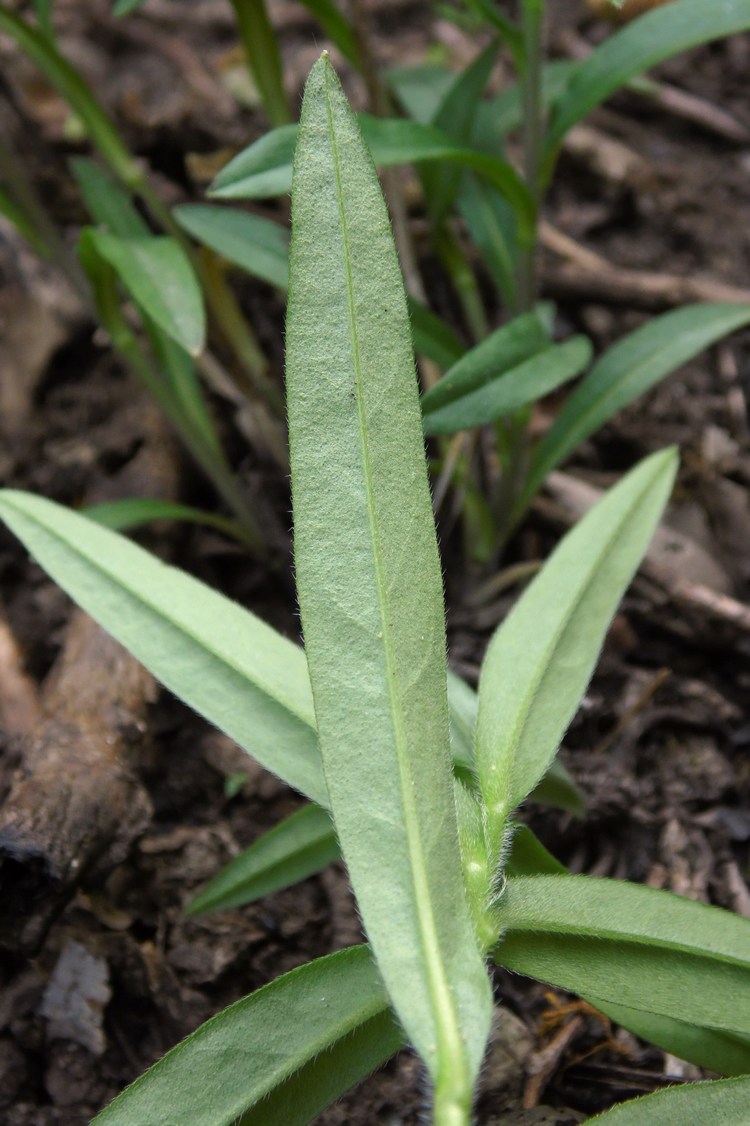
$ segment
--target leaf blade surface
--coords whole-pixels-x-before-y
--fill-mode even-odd
[[[372,162],[329,62],[324,56],[312,70],[305,95],[295,167],[290,300],[287,327],[287,367],[296,563],[300,604],[322,754],[336,827],[368,934],[395,1008],[434,1078],[446,1064],[473,1077],[482,1058],[492,1002],[463,890],[450,761],[441,578],[427,480],[408,317],[390,226]]]

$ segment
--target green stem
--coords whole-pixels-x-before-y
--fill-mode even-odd
[[[233,6],[249,69],[258,89],[265,111],[272,126],[276,127],[291,122],[292,117],[283,84],[283,67],[276,36],[270,21],[264,0],[231,0]]]
[[[446,1083],[444,1087],[439,1084],[435,1092],[433,1108],[433,1126],[470,1126],[472,1094],[471,1088],[456,1088],[452,1083]]]

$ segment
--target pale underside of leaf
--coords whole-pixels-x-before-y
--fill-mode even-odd
[[[441,580],[429,497],[408,320],[391,232],[374,169],[327,59],[314,67],[307,88],[295,166],[290,300],[287,330],[287,370],[298,589],[322,754],[336,826],[368,934],[393,1001],[411,1039],[435,1076],[447,1058],[476,1072],[483,1050],[489,1016],[489,987],[473,933],[462,883],[449,757]]]
[[[477,730],[477,771],[487,810],[492,849],[499,849],[506,817],[544,775],[557,750],[589,680],[608,625],[648,543],[669,494],[676,464],[674,451],[668,450],[644,460],[568,534],[493,637],[482,669]]]

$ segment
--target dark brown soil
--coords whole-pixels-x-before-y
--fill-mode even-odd
[[[294,809],[299,799],[173,698],[150,689],[144,695],[145,718],[127,738],[127,762],[147,811],[118,856],[97,857],[30,946],[19,937],[39,906],[2,896],[0,971],[0,1118],[10,1126],[82,1126],[129,1081],[209,1015],[296,965],[360,939],[360,926],[340,867],[253,906],[194,920],[182,915],[187,900],[228,859]],[[749,633],[744,622],[676,602],[649,580],[640,577],[629,592],[562,755],[588,801],[585,820],[530,806],[525,815],[545,844],[574,870],[644,882],[750,915],[750,710]],[[586,124],[638,155],[624,170],[611,150],[582,142],[564,152],[544,217],[616,268],[747,286],[750,257],[750,36],[695,51],[660,68],[659,77],[736,118],[738,138],[654,106],[634,93],[621,93]],[[132,465],[148,445],[154,413],[57,268],[39,262],[3,220],[0,226],[0,481],[74,505],[127,491]],[[177,5],[151,0],[129,22],[114,23],[104,2],[56,7],[62,46],[93,84],[169,203],[202,197],[196,166],[262,132],[261,114],[238,105],[221,79],[236,46],[230,6],[209,0]],[[683,465],[669,522],[699,545],[694,582],[741,604],[750,602],[750,427],[750,339],[741,335],[706,354],[613,421],[565,467],[603,486],[648,452],[677,441]],[[570,1000],[523,979],[498,974],[499,1027],[477,1113],[480,1123],[573,1123],[623,1098],[699,1073],[587,1015],[551,1075],[539,1109],[518,1109],[531,1060],[556,1032],[541,1033],[542,1014]],[[241,482],[275,545],[272,567],[206,529],[165,525],[138,538],[296,638],[286,478],[243,437],[234,406],[215,393],[211,402]],[[0,654],[0,759],[0,802],[5,801],[25,761],[23,723],[14,725],[13,674],[31,698],[58,661],[72,607],[6,531],[0,531],[0,614],[20,648],[20,661]],[[64,107],[7,40],[1,40],[0,122],[70,247],[86,216],[65,169],[65,158],[77,151]],[[435,43],[458,66],[477,49],[472,36],[409,0],[370,0],[376,57],[384,63],[417,62]],[[443,520],[451,658],[463,674],[475,677],[489,636],[518,592],[476,609],[466,597],[480,577],[462,567],[461,533]],[[318,1119],[327,1125],[423,1121],[423,1081],[416,1061],[406,1053]],[[558,301],[562,329],[587,332],[599,350],[647,318],[643,303],[560,282],[558,256],[543,251],[542,288]],[[325,40],[299,4],[271,0],[294,97]],[[238,292],[281,381],[283,309],[269,289],[238,279]],[[546,555],[565,523],[559,495],[540,504],[511,546],[515,561]],[[557,1],[550,31],[551,51],[561,54],[605,34],[577,3]],[[174,452],[169,477],[183,502],[219,510],[209,486]],[[67,965],[78,983],[84,1015],[54,1011],[60,975]],[[437,276],[431,284],[439,310],[464,332],[447,285]],[[362,82],[342,67],[354,101],[365,104]],[[547,425],[554,403],[539,409],[538,427]]]

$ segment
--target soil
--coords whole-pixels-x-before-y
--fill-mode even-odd
[[[0,1118],[9,1126],[80,1126],[161,1054],[215,1011],[297,965],[361,939],[358,920],[341,866],[255,904],[208,917],[186,918],[185,903],[226,861],[298,806],[298,798],[167,693],[144,681],[129,721],[114,726],[132,793],[126,827],[45,910],[32,897],[12,899],[14,875],[5,868],[0,946]],[[668,522],[696,547],[691,582],[723,603],[682,602],[646,575],[636,580],[623,605],[561,755],[587,800],[585,819],[530,805],[523,814],[549,848],[574,871],[641,881],[750,916],[750,690],[748,612],[750,597],[750,425],[750,336],[741,334],[709,351],[616,418],[565,465],[565,472],[604,487],[645,454],[676,441],[683,463]],[[619,94],[587,120],[595,138],[566,147],[544,212],[549,223],[617,269],[747,287],[750,258],[750,36],[736,36],[662,65],[657,77],[701,101],[707,122],[663,109],[632,91]],[[127,369],[112,351],[58,267],[38,260],[4,220],[0,226],[0,480],[75,505],[128,494],[155,450],[162,459],[151,481],[185,503],[220,511],[209,487],[179,454]],[[80,6],[67,1],[54,8],[60,44],[96,89],[168,203],[199,198],[214,166],[265,128],[260,111],[234,97],[237,47],[230,6],[213,0],[177,5],[151,0],[126,21],[114,22],[103,0]],[[574,1123],[627,1097],[701,1073],[586,1012],[564,1009],[571,998],[518,977],[497,973],[499,1020],[476,1115],[481,1123]],[[72,606],[6,531],[0,531],[0,815],[6,819],[46,702],[59,696],[61,654],[67,654],[67,685],[87,681],[70,654]],[[249,443],[237,405],[214,389],[210,400],[236,471],[274,546],[273,564],[253,558],[214,531],[196,526],[161,524],[135,537],[298,639],[292,588],[287,483],[266,453]],[[85,150],[63,105],[7,40],[1,40],[0,121],[33,186],[71,247],[86,216],[64,163]],[[371,0],[366,10],[379,63],[417,63],[430,49],[459,67],[476,52],[476,38],[414,0]],[[490,635],[518,590],[477,606],[470,596],[482,576],[462,563],[460,528],[442,514],[450,651],[456,669],[473,679]],[[579,279],[574,287],[560,279],[559,257],[547,246],[542,257],[542,292],[558,301],[560,332],[586,331],[599,351],[647,318],[644,303]],[[423,1121],[424,1085],[416,1059],[406,1052],[317,1120],[325,1125]],[[294,102],[324,39],[301,4],[271,0]],[[511,563],[544,557],[565,524],[565,478],[539,503],[510,547]],[[269,288],[237,278],[236,291],[281,382],[283,308]],[[550,50],[558,56],[599,40],[609,30],[575,3],[556,2],[549,26]],[[466,334],[448,285],[429,261],[430,290],[438,311]],[[573,1018],[578,1022],[554,1055],[545,1086],[529,1097],[529,1081],[541,1055]],[[354,103],[365,104],[364,84],[341,64]],[[738,127],[732,139],[712,111],[729,113]],[[544,403],[534,424],[547,426],[555,403]]]

